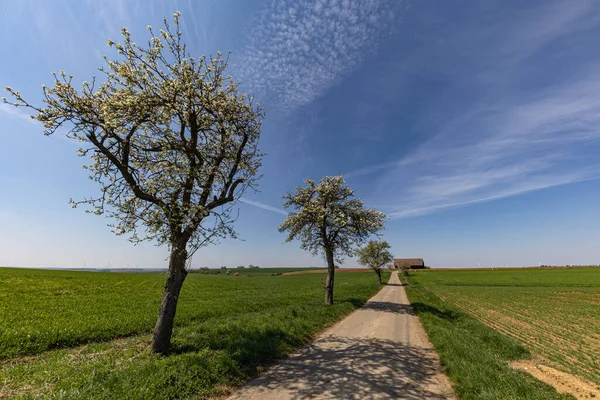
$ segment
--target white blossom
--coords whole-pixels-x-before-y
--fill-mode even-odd
[[[159,37],[151,36],[148,49],[138,46],[132,41],[130,32],[123,27],[121,44],[108,39],[108,45],[115,48],[120,56],[112,60],[104,56],[103,83],[99,85],[96,80],[84,81],[80,92],[71,83],[73,77],[62,70],[54,75],[54,86],[43,86],[44,107],[36,107],[25,101],[18,92],[9,87],[5,89],[15,98],[11,105],[28,107],[35,113],[34,118],[42,122],[47,136],[68,125],[70,130],[68,136],[86,146],[78,151],[89,163],[84,167],[91,172],[90,178],[100,185],[100,195],[72,202],[73,206],[88,205],[91,213],[106,214],[114,220],[113,231],[119,235],[129,234],[132,241],[150,240],[170,244],[182,237],[191,253],[200,246],[228,236],[234,236],[232,206],[245,190],[257,188],[257,175],[262,155],[258,149],[263,112],[252,99],[238,93],[238,84],[225,76],[228,61],[219,52],[216,59],[203,57],[191,58],[182,42],[177,11],[174,30],[166,23]]]
[[[318,183],[310,179],[305,179],[306,187],[297,187],[295,193],[287,193],[284,197],[285,201],[284,208],[294,208],[280,227],[279,231],[288,233],[287,241],[300,240],[302,248],[309,251],[314,255],[326,253],[330,250],[337,261],[341,262],[344,256],[352,256],[354,247],[364,243],[371,235],[376,234],[383,229],[387,216],[383,213],[374,209],[366,209],[362,199],[356,198],[353,190],[346,185],[342,176],[331,177],[327,176]]]

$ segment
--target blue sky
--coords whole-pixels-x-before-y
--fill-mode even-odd
[[[121,26],[127,26],[135,37],[146,37],[145,25],[159,26],[163,18],[181,10],[188,47],[197,55],[232,50],[230,75],[242,82],[243,90],[256,95],[267,110],[261,145],[266,155],[260,193],[246,195],[236,227],[244,241],[229,241],[200,250],[193,259],[194,267],[247,264],[267,266],[323,265],[323,261],[300,250],[298,243],[285,244],[276,229],[283,219],[281,195],[308,178],[342,174],[365,202],[391,215],[384,235],[397,257],[422,257],[433,267],[600,263],[600,53],[595,51],[600,30],[600,4],[592,1],[433,1],[361,0],[81,1],[5,1],[0,2],[0,85],[18,88],[28,100],[41,98],[41,84],[51,82],[50,72],[64,70],[81,82],[96,74],[103,54],[111,55],[106,39],[118,39]],[[0,104],[0,265],[82,267],[165,267],[167,251],[149,244],[135,246],[111,233],[106,219],[69,208],[68,198],[80,199],[97,192],[76,155],[76,145],[61,137],[43,137],[41,127],[13,109]],[[344,266],[355,266],[355,260],[349,259]]]

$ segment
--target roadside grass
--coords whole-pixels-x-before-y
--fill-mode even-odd
[[[247,277],[191,274],[184,285],[178,310],[171,354],[165,357],[149,354],[150,334],[158,308],[164,275],[160,274],[89,273],[81,272],[14,270],[0,270],[1,294],[0,328],[2,332],[0,368],[0,397],[87,399],[123,398],[132,399],[163,398],[203,398],[227,393],[230,388],[241,384],[267,366],[309,340],[317,333],[362,304],[380,289],[374,273],[340,274],[336,279],[336,305],[329,307],[323,305],[323,292],[320,275],[262,276]],[[44,351],[55,346],[70,347]],[[18,312],[21,318],[6,314]]]
[[[430,339],[438,353],[445,371],[452,382],[457,396],[464,400],[476,399],[481,400],[515,399],[532,400],[573,399],[570,395],[559,394],[550,386],[537,380],[528,374],[512,369],[508,362],[531,357],[526,349],[509,338],[495,331],[451,304],[442,300],[435,294],[422,285],[413,283],[417,278],[408,277],[409,284],[406,289],[414,310],[418,315]]]
[[[547,365],[575,376],[600,388],[600,314],[598,310],[600,303],[600,268],[566,268],[562,269],[527,269],[492,271],[433,271],[413,274],[412,281],[423,285],[445,301],[463,310],[494,329],[508,336],[528,349]]]

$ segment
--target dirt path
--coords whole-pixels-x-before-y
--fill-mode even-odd
[[[413,313],[402,285],[394,271],[387,286],[371,299],[361,308],[322,334],[311,344],[270,369],[264,374],[251,382],[228,399],[267,400],[304,399],[454,399],[451,387],[445,375],[440,372],[439,361],[417,317]]]

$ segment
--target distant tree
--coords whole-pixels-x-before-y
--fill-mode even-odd
[[[224,74],[229,61],[218,53],[216,57],[191,57],[182,40],[179,12],[174,14],[174,28],[164,19],[165,28],[156,35],[149,25],[150,38],[146,46],[133,43],[129,30],[122,28],[122,43],[108,42],[109,47],[116,49],[117,57],[112,61],[105,56],[106,65],[101,68],[102,81],[84,82],[80,91],[72,84],[73,77],[64,73],[54,74],[54,84],[51,88],[43,87],[43,106],[34,106],[24,100],[18,91],[7,88],[15,100],[8,104],[28,108],[34,112],[33,118],[43,123],[47,136],[63,128],[68,130],[67,136],[80,143],[79,155],[87,158],[90,178],[100,185],[100,196],[72,202],[73,206],[84,204],[89,207],[87,211],[97,214],[105,213],[116,221],[112,231],[118,235],[128,234],[133,242],[152,240],[170,248],[169,269],[151,346],[152,352],[165,353],[169,347],[180,290],[187,274],[186,261],[199,247],[235,235],[232,225],[236,217],[232,212],[233,206],[246,189],[255,189],[262,156],[258,149],[263,111],[253,100],[238,92],[238,84]]]
[[[306,187],[297,187],[295,193],[289,192],[282,197],[286,200],[284,204],[284,208],[293,208],[297,211],[289,213],[286,219],[280,227],[279,231],[288,233],[286,243],[296,239],[300,240],[302,249],[310,251],[314,255],[320,254],[326,257],[328,272],[324,285],[325,291],[325,303],[329,305],[333,304],[333,298],[335,263],[342,261],[344,256],[352,256],[354,248],[364,243],[372,235],[384,228],[385,214],[374,209],[365,209],[363,201],[359,198],[355,198],[354,191],[347,186],[342,176],[328,177],[324,178],[318,183],[310,179],[305,179]]]
[[[382,284],[381,274],[381,270],[385,265],[393,260],[393,256],[389,250],[392,247],[385,241],[370,241],[366,246],[356,251],[356,255],[358,258],[358,263],[361,265],[366,266],[374,270],[377,275],[379,284]]]
[[[411,265],[405,262],[401,262],[398,266],[398,268],[404,277],[405,276],[409,276],[409,270],[410,272]]]

